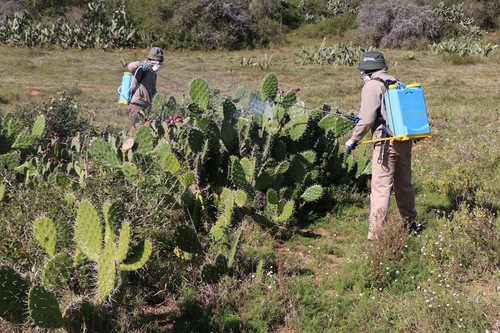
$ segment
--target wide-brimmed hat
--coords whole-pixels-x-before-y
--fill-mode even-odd
[[[358,68],[359,70],[368,71],[378,70],[383,69],[387,69],[388,68],[386,64],[384,56],[381,52],[375,51],[369,51],[364,54],[362,58]]]

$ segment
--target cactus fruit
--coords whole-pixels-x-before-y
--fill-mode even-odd
[[[29,285],[27,280],[23,278],[20,274],[11,267],[1,266],[0,269],[0,316],[13,323],[22,323],[25,319],[27,310],[25,301],[28,294]]]
[[[79,249],[83,252],[83,254],[93,261],[97,262],[101,253],[103,239],[101,222],[96,210],[88,200],[82,200],[79,207],[74,229],[75,238]]]
[[[201,78],[195,78],[190,82],[190,87],[189,94],[192,101],[202,110],[207,110],[209,105],[210,94],[210,90],[206,81]]]
[[[53,257],[56,253],[57,232],[56,227],[52,220],[46,216],[41,218],[37,218],[34,223],[33,228],[34,233],[35,237],[41,246],[46,252],[49,256]]]
[[[64,322],[60,308],[56,298],[54,294],[48,291],[42,286],[35,286],[30,289],[28,299],[28,307],[30,315],[36,325],[46,329],[55,329],[63,327]]]

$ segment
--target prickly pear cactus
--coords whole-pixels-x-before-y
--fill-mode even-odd
[[[82,252],[86,256],[93,261],[97,262],[101,253],[103,237],[101,222],[97,212],[91,203],[87,200],[83,200],[80,204],[74,229],[75,239],[78,247]]]
[[[136,152],[139,153],[146,154],[152,152],[154,147],[154,138],[149,127],[150,126],[142,126],[137,129],[137,131],[134,136],[135,142],[136,142],[138,146]]]
[[[202,110],[207,110],[209,105],[210,95],[210,90],[206,81],[201,78],[196,78],[191,81],[189,93],[191,100]]]
[[[56,253],[57,233],[56,226],[50,218],[46,217],[38,218],[34,221],[33,229],[35,237],[39,243],[49,256],[53,257]]]
[[[204,282],[210,284],[214,284],[220,281],[220,278],[227,273],[229,269],[228,266],[228,260],[223,254],[219,254],[216,258],[215,264],[206,263],[202,268],[201,277]]]
[[[58,287],[66,285],[69,282],[73,268],[71,259],[69,255],[65,253],[59,253],[51,258],[45,265],[42,271],[42,282],[47,285],[56,286]]]
[[[55,329],[63,327],[64,322],[60,308],[56,298],[54,294],[48,291],[42,286],[35,286],[30,289],[28,300],[28,307],[30,315],[36,325],[43,328],[50,329]]]
[[[261,95],[263,100],[265,101],[269,99],[274,100],[278,91],[278,81],[277,76],[273,73],[268,73],[263,80],[261,88]]]
[[[203,254],[203,249],[195,230],[190,227],[185,225],[182,225],[177,227],[174,233],[175,243],[182,251],[195,254]]]
[[[151,242],[148,240],[142,240],[138,245],[129,250],[129,254],[125,260],[120,263],[119,268],[122,271],[133,271],[138,270],[144,266],[149,259],[152,253],[153,248]]]
[[[17,271],[10,267],[4,266],[0,266],[0,316],[13,323],[20,323],[25,321],[27,310],[26,303],[29,287],[28,281],[21,276]]]
[[[105,301],[113,291],[116,285],[116,280],[117,270],[115,258],[116,254],[116,250],[114,244],[110,243],[107,243],[98,258],[97,263],[97,294],[100,301]]]
[[[46,124],[46,119],[44,115],[39,115],[41,116],[38,116],[33,126],[32,131],[32,135],[37,138],[41,137],[44,133]]]
[[[98,138],[96,138],[91,141],[89,149],[91,154],[96,160],[99,163],[103,166],[111,168],[121,168],[121,163],[118,158],[115,151],[104,141]]]
[[[323,187],[319,185],[314,185],[309,187],[308,187],[301,196],[300,198],[301,198],[306,202],[312,202],[318,200],[323,194]]]
[[[125,208],[123,203],[118,201],[106,201],[103,205],[103,212],[105,223],[105,242],[110,242],[114,241],[118,232],[122,226],[125,216]]]
[[[166,153],[163,161],[163,169],[168,172],[173,173],[175,173],[180,170],[181,166],[181,165],[175,154],[171,152],[167,152],[169,153]]]

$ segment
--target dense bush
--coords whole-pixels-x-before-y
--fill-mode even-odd
[[[360,8],[357,19],[359,24],[355,34],[363,44],[386,48],[414,48],[420,40],[434,40],[438,35],[441,21],[437,21],[428,8],[422,8],[417,6],[412,3],[396,0],[391,0],[386,2],[376,3],[374,2],[366,3]]]

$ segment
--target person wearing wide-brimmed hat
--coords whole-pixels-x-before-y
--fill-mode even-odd
[[[412,140],[402,141],[381,140],[374,144],[370,200],[369,232],[366,239],[375,240],[387,222],[387,218],[391,193],[393,189],[397,206],[405,227],[413,231],[416,227],[415,193],[412,183],[411,153],[412,145]],[[376,51],[369,51],[364,54],[358,69],[365,82],[361,92],[361,104],[358,116],[359,120],[356,125],[350,138],[345,144],[348,151],[353,150],[366,134],[371,131],[372,140],[382,139],[388,135],[386,130],[387,118],[386,109],[384,103],[384,95],[386,88],[384,82],[397,80],[388,73],[388,68],[383,53]]]

